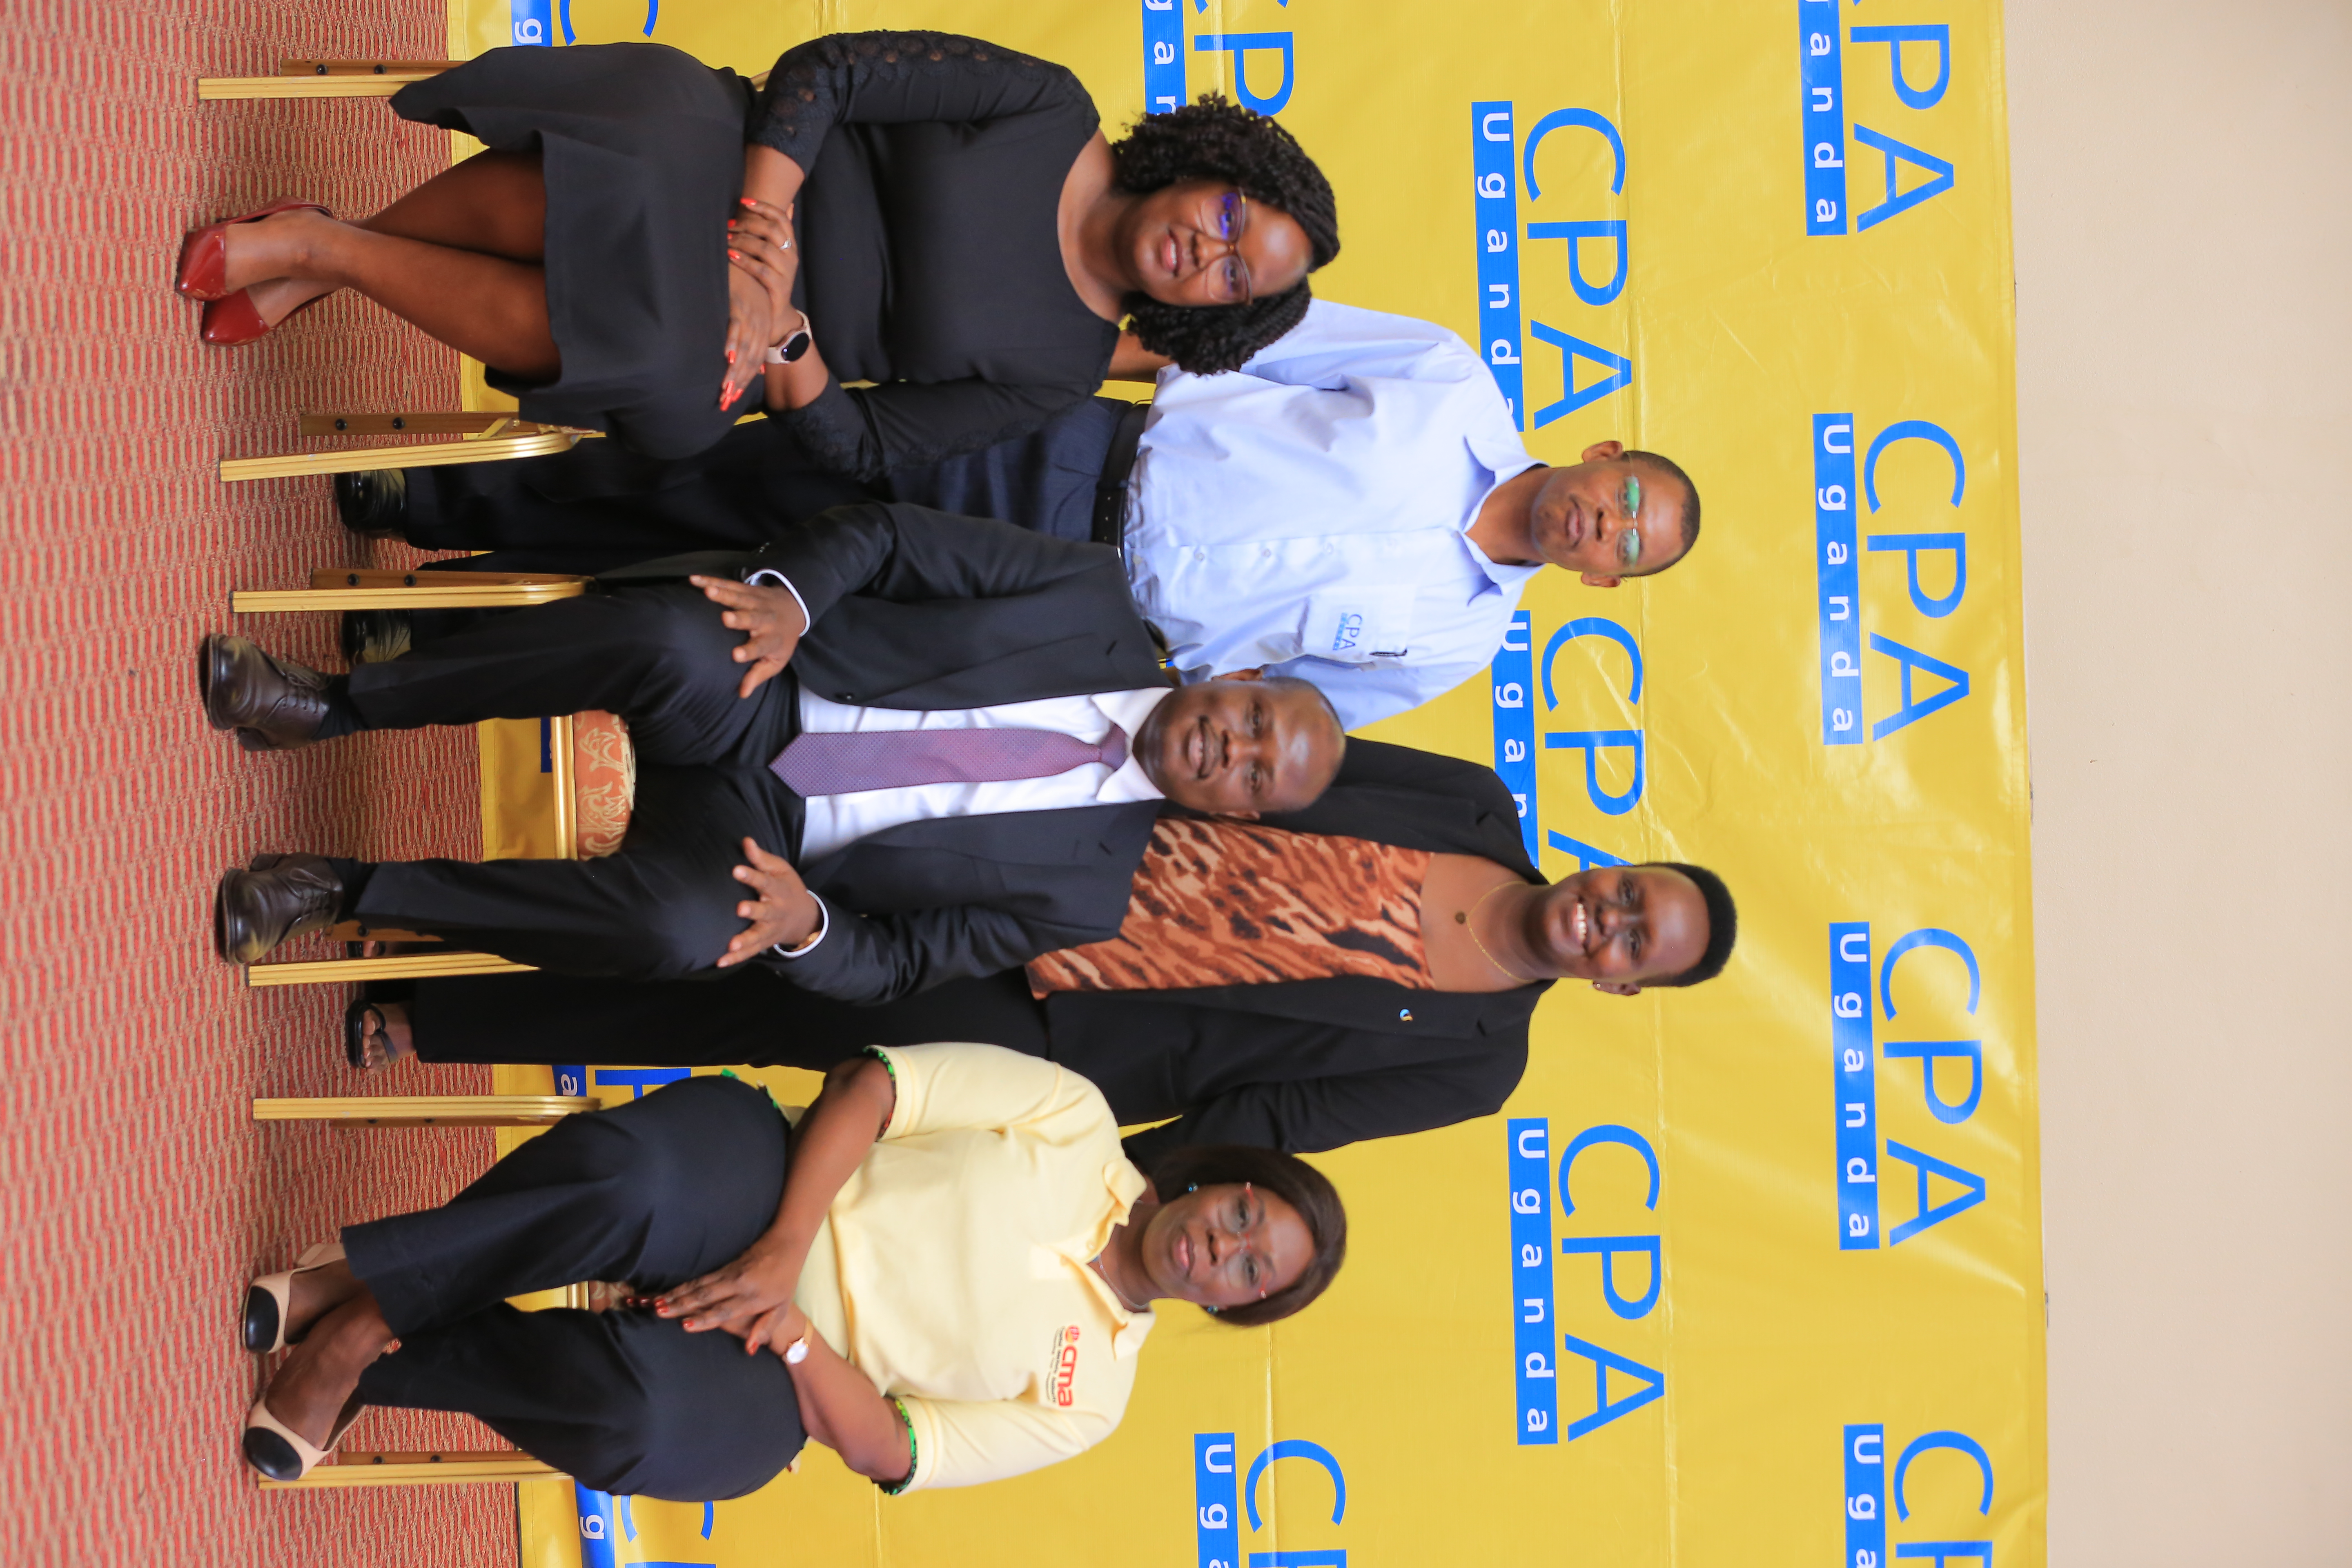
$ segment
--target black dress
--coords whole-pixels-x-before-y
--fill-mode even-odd
[[[550,319],[563,364],[560,380],[536,388],[494,375],[531,417],[606,430],[656,458],[687,457],[718,440],[737,416],[718,406],[728,308],[724,226],[740,189],[743,142],[756,142],[789,155],[806,174],[793,213],[800,262],[793,300],[806,310],[834,380],[810,406],[775,417],[818,464],[863,478],[977,449],[1037,428],[1100,384],[1118,332],[1077,296],[1062,260],[1057,217],[1062,184],[1099,116],[1067,69],[953,34],[877,33],[830,35],[786,52],[756,98],[742,79],[659,45],[498,49],[394,98],[404,116],[472,132],[493,146],[544,149]]]

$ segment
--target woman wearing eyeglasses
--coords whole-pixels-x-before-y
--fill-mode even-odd
[[[509,1155],[446,1205],[359,1225],[247,1289],[242,1339],[257,1353],[296,1345],[247,1418],[243,1450],[263,1475],[292,1480],[320,1462],[367,1405],[464,1411],[579,1481],[604,1490],[688,1501],[740,1497],[777,1475],[812,1437],[890,1492],[987,1482],[1069,1458],[1108,1436],[1122,1417],[1157,1300],[1187,1300],[1244,1327],[1287,1318],[1318,1297],[1344,1261],[1347,1220],[1336,1190],[1303,1161],[1264,1150],[1191,1148],[1161,1159],[1149,1177],[1122,1157],[1116,1119],[1094,1085],[1052,1064],[986,1045],[889,1047],[837,1067],[795,1130],[758,1089],[724,1077],[687,1079],[614,1110],[571,1118]],[[616,1310],[518,1311],[507,1296],[585,1281],[606,1283]]]
[[[1097,388],[1131,320],[1138,361],[1213,373],[1234,368],[1304,315],[1307,275],[1339,251],[1330,186],[1280,125],[1210,95],[1107,142],[1093,102],[1069,70],[973,38],[921,31],[827,35],[783,54],[761,89],[662,45],[502,48],[401,91],[391,103],[403,117],[474,134],[489,147],[361,223],[292,201],[196,231],[184,247],[176,286],[205,309],[207,342],[247,342],[337,287],[352,287],[482,363],[528,418],[605,431],[655,458],[705,449],[761,400],[818,463],[862,478],[973,449],[1035,427]]]

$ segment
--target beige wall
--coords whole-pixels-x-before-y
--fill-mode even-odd
[[[2352,1322],[2347,1207],[2352,1201],[2352,1004],[2344,953],[2352,931],[2352,4],[2279,0],[2225,5],[2171,0],[2042,0],[2007,9],[2020,333],[2019,380],[2031,715],[2050,1342],[2053,1561],[2063,1567],[2352,1563]]]

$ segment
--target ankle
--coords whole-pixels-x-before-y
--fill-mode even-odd
[[[350,678],[347,674],[325,677],[322,691],[326,705],[326,711],[313,738],[314,742],[339,738],[371,728],[352,700],[350,689]]]
[[[395,1340],[370,1290],[355,1281],[357,1291],[321,1319],[310,1335],[323,1361],[341,1373],[354,1377],[383,1354]]]
[[[350,858],[329,857],[327,862],[342,887],[342,899],[336,917],[339,921],[358,919],[358,910],[374,868],[374,864]]]

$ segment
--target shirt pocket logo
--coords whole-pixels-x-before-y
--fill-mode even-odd
[[[1414,592],[1409,587],[1378,588],[1351,587],[1309,595],[1302,627],[1300,652],[1305,655],[1347,664],[1365,664],[1380,659],[1403,657],[1409,650]]]

